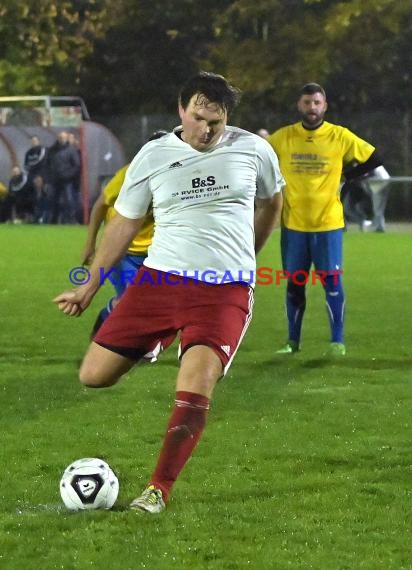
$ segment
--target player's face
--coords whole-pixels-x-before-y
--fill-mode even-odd
[[[203,151],[207,150],[215,145],[223,134],[227,121],[227,112],[217,104],[209,102],[203,95],[195,94],[191,99],[185,110],[179,103],[179,114],[181,119],[183,130],[182,139],[196,150]]]
[[[308,128],[315,128],[322,123],[327,107],[327,103],[322,93],[316,93],[312,94],[303,94],[298,101],[298,110],[301,116],[303,125]]]

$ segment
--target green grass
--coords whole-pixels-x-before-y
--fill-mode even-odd
[[[328,344],[328,325],[321,286],[310,287],[301,353],[286,358],[273,353],[285,339],[284,286],[262,286],[257,289],[254,321],[230,371],[217,390],[204,437],[176,484],[167,512],[154,518],[127,511],[127,505],[142,489],[153,468],[172,402],[177,365],[175,349],[169,349],[158,364],[134,370],[112,390],[88,391],[77,382],[77,370],[98,308],[112,290],[104,288],[86,315],[72,320],[59,313],[50,300],[68,286],[68,269],[77,265],[86,230],[79,227],[0,226],[1,316],[0,361],[1,497],[0,569],[82,570],[92,568],[167,570],[309,569],[322,570],[399,570],[412,568],[411,527],[411,369],[410,234],[345,234],[344,280],[347,297],[346,357],[332,362],[322,355]],[[62,471],[72,460],[87,456],[105,457],[119,475],[121,491],[114,511],[71,514],[61,506],[58,485]],[[259,264],[279,268],[278,232],[260,257]]]

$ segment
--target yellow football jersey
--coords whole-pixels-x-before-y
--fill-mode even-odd
[[[353,162],[364,163],[372,154],[375,148],[344,127],[325,122],[319,128],[312,130],[305,129],[300,122],[279,129],[268,138],[278,157],[281,170],[286,182],[282,215],[282,225],[289,229],[310,232],[339,229],[344,226],[343,208],[340,199],[340,186],[343,168]]]
[[[1,182],[0,183],[0,201],[7,196],[8,192],[6,185]]]
[[[104,202],[109,208],[106,215],[106,223],[117,214],[113,207],[124,181],[126,172],[129,165],[126,165],[117,172],[104,188],[103,192]],[[154,220],[152,215],[148,214],[140,231],[128,248],[128,253],[132,253],[138,255],[146,255],[152,240],[154,229]]]

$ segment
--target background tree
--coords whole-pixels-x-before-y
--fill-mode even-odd
[[[330,8],[325,30],[326,37],[333,55],[330,59],[330,71],[328,79],[332,90],[338,99],[354,110],[364,109],[366,105],[378,109],[397,109],[402,112],[410,108],[410,102],[405,95],[411,92],[412,78],[412,0],[400,2],[393,0],[358,0],[346,3],[340,2]]]
[[[251,121],[257,108],[269,109],[274,113],[290,111],[294,105],[292,99],[297,87],[306,81],[317,80],[326,85],[333,101],[352,109],[395,105],[397,109],[407,110],[411,84],[412,0],[243,0],[119,0],[115,3],[108,0],[0,0],[0,86],[4,94],[34,94],[42,92],[83,95],[91,107],[103,112],[153,112],[174,110],[176,90],[187,76],[201,67],[225,74],[245,92],[241,115]]]
[[[3,94],[14,95],[30,95],[43,93],[73,94],[78,87],[82,63],[87,55],[91,54],[96,39],[103,34],[107,21],[107,6],[111,3],[107,0],[86,1],[82,0],[18,0],[0,0],[0,84]]]
[[[0,0],[0,86],[3,93],[12,95],[46,93],[84,96],[93,116],[108,117],[118,114],[175,113],[177,90],[186,77],[201,68],[224,74],[243,91],[243,101],[232,121],[252,130],[265,125],[271,130],[295,116],[296,90],[306,81],[318,81],[326,87],[330,104],[329,117],[343,119],[366,136],[379,126],[379,137],[385,145],[395,136],[402,141],[402,152],[390,146],[394,162],[402,155],[403,171],[408,167],[410,157],[411,119],[409,108],[412,77],[412,0],[256,0],[118,0],[114,3],[107,0]],[[365,116],[365,124],[356,124],[355,113]],[[391,122],[385,121],[379,112],[391,113]]]
[[[198,0],[124,0],[117,3],[111,10],[113,23],[107,31],[106,35],[96,42],[94,53],[86,60],[81,77],[81,86],[88,95],[88,101],[91,108],[109,113],[128,112],[139,110],[145,113],[164,111],[174,112],[176,108],[176,97],[178,88],[187,77],[198,70],[198,63],[206,54],[210,45],[214,40],[214,21],[218,12],[231,4],[231,0],[210,0],[206,2]]]
[[[410,167],[412,143],[412,116],[410,110],[410,96],[412,83],[412,1],[380,0],[354,0],[346,3],[340,2],[330,8],[325,33],[332,54],[327,84],[333,112],[375,143],[385,156],[385,162],[392,173],[407,175],[412,171]],[[406,201],[407,190],[405,186],[403,195]]]
[[[407,95],[411,87],[412,52],[409,47],[412,40],[412,0],[354,0],[350,1],[328,0],[236,0],[217,17],[215,25],[216,39],[202,64],[220,69],[244,90],[243,114],[252,118],[254,107],[263,107],[275,113],[287,112],[298,87],[307,81],[318,81],[326,86],[331,102],[355,110],[369,106],[376,108],[383,106],[405,109],[409,104]]]
[[[297,87],[308,81],[325,82],[329,71],[329,60],[326,42],[323,36],[325,6],[331,2],[305,2],[301,0],[291,0],[287,2],[280,0],[237,0],[224,12],[218,16],[216,24],[216,40],[209,50],[208,58],[201,63],[206,66],[219,68],[233,80],[243,91],[242,119],[248,119],[251,128],[256,128],[268,119],[268,114],[274,117],[279,113],[292,112],[295,106],[294,96]]]

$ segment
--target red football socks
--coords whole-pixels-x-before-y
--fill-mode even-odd
[[[176,399],[156,468],[151,478],[150,483],[161,490],[166,501],[171,488],[179,474],[190,457],[204,429],[210,401],[207,397],[192,392],[178,391],[176,395]]]

